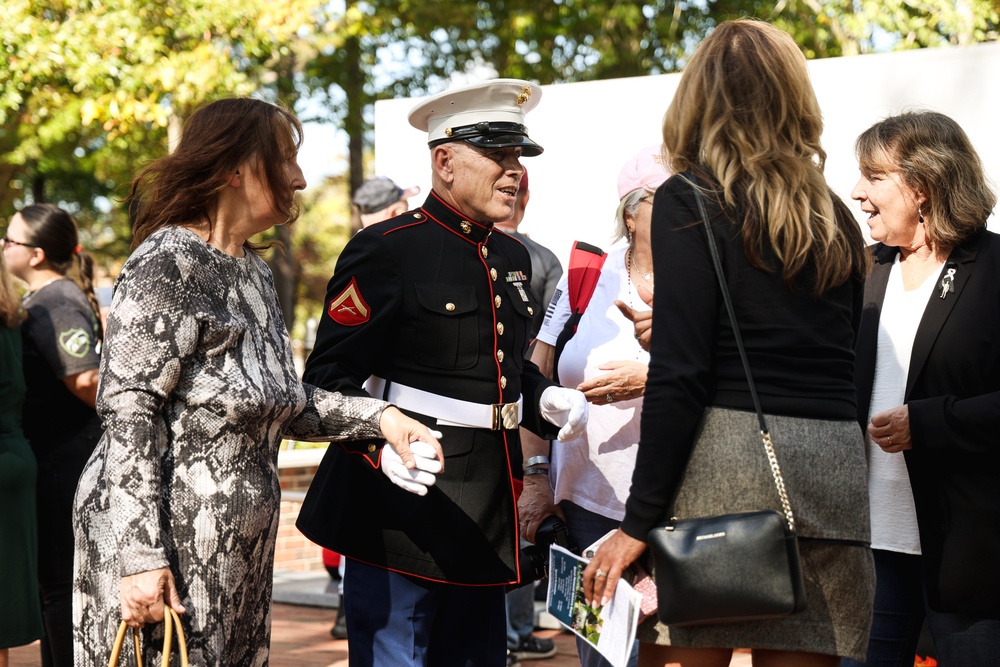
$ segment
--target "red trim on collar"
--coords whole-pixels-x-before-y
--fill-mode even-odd
[[[478,222],[457,209],[456,209],[446,202],[433,190],[430,191],[430,196],[435,198],[439,203],[451,211],[457,216],[485,230],[491,230],[495,227],[491,225],[486,225]]]
[[[475,240],[468,237],[451,228],[448,224],[436,218],[426,210],[421,208],[421,210],[427,218],[437,224],[445,230],[453,234],[463,240],[477,246],[481,244],[485,244],[487,239],[480,241]]]

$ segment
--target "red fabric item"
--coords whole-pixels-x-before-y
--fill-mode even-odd
[[[325,548],[322,548],[322,560],[325,567],[332,568],[336,568],[340,565],[341,556],[340,554]]]
[[[575,241],[572,248],[568,273],[568,287],[571,312],[576,313],[582,313],[586,309],[600,276],[601,268],[606,258],[605,253],[600,249],[580,241]]]

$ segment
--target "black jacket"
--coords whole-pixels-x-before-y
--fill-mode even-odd
[[[917,512],[929,605],[942,612],[1000,615],[1000,498],[1000,236],[983,230],[953,250],[946,263],[918,327],[912,350],[904,401],[908,405],[913,448],[905,454]],[[898,250],[878,243],[874,248],[875,267],[865,289],[865,304],[857,350],[858,422],[867,425],[874,381],[878,324],[889,273]],[[941,277],[954,268],[954,291],[941,298]]]
[[[329,285],[325,309],[303,379],[323,388],[360,396],[369,375],[448,397],[484,404],[508,403],[524,397],[523,425],[544,437],[553,438],[558,429],[540,419],[537,408],[541,392],[552,384],[524,357],[533,313],[542,307],[529,290],[530,259],[522,243],[449,207],[432,192],[421,208],[362,230],[346,245]],[[330,446],[303,504],[298,521],[299,529],[313,541],[357,560],[430,579],[465,584],[503,584],[517,581],[517,527],[508,450],[520,447],[517,431],[441,426],[425,415],[411,414],[444,434],[445,470],[427,496],[420,497],[393,486],[377,467],[382,442],[356,442]]]

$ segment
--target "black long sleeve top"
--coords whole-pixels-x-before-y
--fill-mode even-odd
[[[655,194],[651,235],[656,282],[650,362],[636,463],[622,530],[642,541],[652,527],[663,520],[682,478],[699,423],[707,405],[754,411],[746,378],[715,272],[689,173],[671,177]],[[813,418],[854,420],[856,414],[853,343],[860,319],[863,283],[860,278],[849,280],[817,297],[812,294],[810,275],[804,276],[803,289],[790,289],[784,284],[778,263],[770,248],[765,249],[764,260],[776,270],[768,271],[752,266],[743,250],[740,223],[743,213],[720,205],[711,194],[705,202],[763,410],[770,414]],[[841,205],[837,215],[850,216]]]

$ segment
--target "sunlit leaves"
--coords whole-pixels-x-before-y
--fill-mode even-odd
[[[0,64],[0,216],[9,217],[15,201],[40,197],[79,208],[83,221],[114,225],[120,238],[129,238],[124,213],[114,205],[141,164],[166,152],[170,117],[183,117],[201,102],[223,96],[258,94],[284,52],[310,32],[319,0],[169,0],[63,0],[4,0],[0,5],[0,33],[4,62]],[[82,186],[89,177],[90,188]]]

